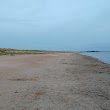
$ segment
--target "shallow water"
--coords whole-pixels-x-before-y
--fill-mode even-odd
[[[81,53],[81,54],[94,57],[95,58],[97,58],[102,61],[106,63],[110,64],[110,52],[85,52]]]

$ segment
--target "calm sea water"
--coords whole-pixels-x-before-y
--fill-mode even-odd
[[[80,53],[88,56],[91,56],[95,58],[97,58],[102,61],[106,63],[110,64],[110,52],[82,52],[84,53]]]

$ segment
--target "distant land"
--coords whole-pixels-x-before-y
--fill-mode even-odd
[[[110,51],[97,51],[91,50],[93,51],[79,51],[82,52],[110,52]]]

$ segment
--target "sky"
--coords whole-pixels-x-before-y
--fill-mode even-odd
[[[0,47],[8,48],[23,49],[29,49],[48,50],[52,50],[73,51],[96,50],[110,50],[110,0],[0,0]]]

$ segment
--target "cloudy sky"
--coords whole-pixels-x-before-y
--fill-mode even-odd
[[[85,50],[110,50],[110,0],[0,0],[0,47],[12,48],[23,49],[28,49],[59,50],[70,50],[74,51]]]

